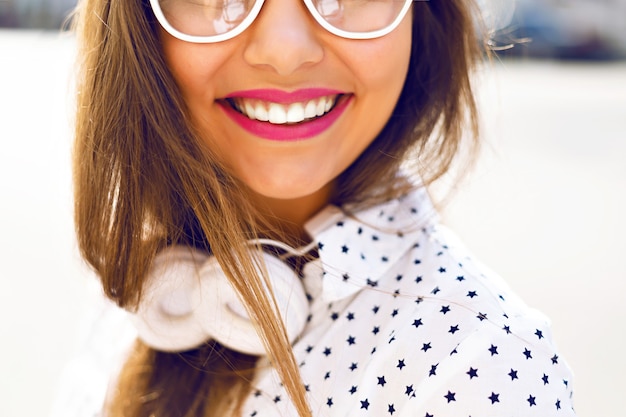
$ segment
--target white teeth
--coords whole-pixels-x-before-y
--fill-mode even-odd
[[[293,103],[288,105],[248,99],[237,99],[232,102],[238,110],[252,120],[266,121],[275,124],[298,123],[317,117],[321,116],[328,112],[333,108],[338,96],[327,96],[305,102]]]
[[[269,106],[269,122],[275,124],[285,124],[287,121],[287,114],[285,111],[284,106],[276,103],[271,103]]]
[[[245,102],[244,105],[245,109],[245,113],[247,114],[249,118],[254,119],[252,120],[256,119],[255,112],[254,108],[250,102]]]
[[[317,116],[316,105],[315,101],[308,101],[306,105],[304,111],[304,116],[309,119]]]
[[[255,119],[261,121],[269,121],[269,117],[268,112],[262,104],[258,103],[254,108],[254,112],[251,113],[252,116],[249,118]]]
[[[299,103],[297,103],[290,105],[286,117],[288,123],[297,123],[305,120],[305,114],[303,105]]]
[[[316,115],[319,116],[323,115],[325,112],[326,103],[325,100],[321,99],[323,100],[319,100],[316,106]]]

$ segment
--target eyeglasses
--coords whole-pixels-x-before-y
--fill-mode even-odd
[[[150,0],[151,6],[158,21],[167,32],[180,40],[196,43],[213,43],[228,40],[242,33],[257,17],[266,0]],[[303,0],[307,8],[315,20],[332,34],[349,39],[371,39],[384,36],[394,30],[406,15],[413,1],[429,1],[427,0]]]

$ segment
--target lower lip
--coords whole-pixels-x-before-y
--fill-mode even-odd
[[[221,107],[230,118],[241,127],[248,132],[263,139],[286,142],[304,140],[317,136],[330,128],[334,123],[343,113],[348,106],[352,99],[352,96],[344,97],[339,98],[339,101],[331,111],[322,116],[309,121],[293,124],[274,124],[250,119],[237,111],[226,103],[218,102]]]

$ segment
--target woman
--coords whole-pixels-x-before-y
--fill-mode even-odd
[[[572,415],[570,373],[553,348],[545,320],[531,313],[498,279],[479,267],[438,223],[424,187],[447,171],[468,131],[476,134],[476,115],[470,82],[471,71],[482,54],[476,35],[471,1],[246,0],[83,0],[77,15],[81,54],[75,158],[76,224],[82,254],[100,276],[106,296],[130,312],[140,337],[103,405],[105,416],[344,416],[348,415],[455,416]]]

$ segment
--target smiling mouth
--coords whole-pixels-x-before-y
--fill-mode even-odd
[[[278,125],[293,124],[297,124],[314,120],[323,116],[333,110],[339,100],[344,95],[340,94],[333,94],[305,101],[286,104],[271,102],[257,99],[236,97],[226,99],[226,102],[239,113],[250,119]]]

